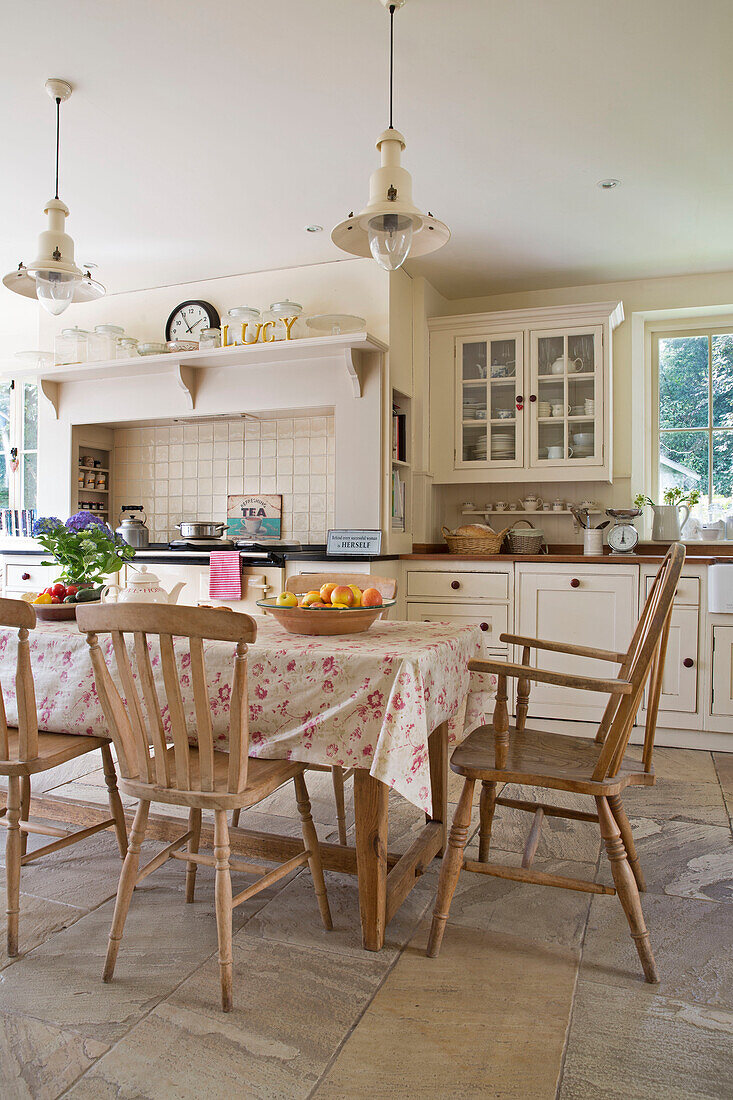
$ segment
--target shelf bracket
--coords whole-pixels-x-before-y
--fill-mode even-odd
[[[177,383],[186,394],[187,402],[191,410],[195,410],[196,384],[196,370],[192,367],[186,364],[177,363],[173,368]]]
[[[43,395],[51,405],[54,411],[54,416],[58,421],[59,415],[60,391],[60,384],[46,379],[39,379],[39,387]]]
[[[348,347],[344,349],[344,358],[347,371],[351,379],[355,398],[362,398],[362,375],[364,368],[362,358],[364,353],[352,347]]]

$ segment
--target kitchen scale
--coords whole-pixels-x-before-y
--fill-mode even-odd
[[[611,553],[620,555],[634,552],[639,542],[639,533],[632,520],[642,514],[642,510],[636,507],[624,509],[607,509],[606,514],[614,520],[614,526],[609,529],[607,536],[607,543],[611,550]]]

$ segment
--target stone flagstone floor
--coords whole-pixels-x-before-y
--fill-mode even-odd
[[[727,1098],[733,1095],[733,755],[662,748],[655,755],[658,786],[628,791],[625,799],[649,886],[643,904],[662,978],[660,986],[645,985],[620,905],[614,897],[592,896],[463,874],[440,957],[430,961],[423,955],[440,865],[434,863],[388,928],[387,947],[378,955],[360,949],[356,881],[348,876],[326,873],[335,931],[322,930],[307,871],[296,873],[234,911],[235,1011],[220,1013],[212,870],[199,868],[196,904],[184,904],[185,865],[169,862],[136,889],[112,985],[100,980],[120,864],[113,836],[109,832],[23,868],[19,959],[0,956],[0,1098],[57,1098],[317,1098],[474,1098]],[[595,825],[547,818],[536,865],[548,870],[611,881]],[[530,818],[514,810],[500,809],[494,831],[494,859],[518,864]],[[298,830],[292,793],[284,788],[245,816],[254,827],[292,833]],[[320,837],[334,836],[335,818],[329,776],[313,772],[307,777]],[[405,850],[424,819],[417,810],[396,797],[391,802],[390,848]],[[59,786],[50,796],[104,801],[103,777],[97,770]],[[451,775],[451,799],[457,799],[461,781]],[[163,845],[146,842],[148,858]]]

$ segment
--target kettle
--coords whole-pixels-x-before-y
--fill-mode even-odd
[[[136,548],[146,548],[149,544],[149,530],[145,522],[147,517],[142,505],[135,506],[122,506],[120,514],[120,525],[115,532],[127,543]],[[137,512],[143,513],[141,518],[133,514]],[[125,517],[124,513],[134,513]]]

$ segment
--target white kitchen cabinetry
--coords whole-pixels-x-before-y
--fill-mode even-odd
[[[704,648],[700,620],[701,592],[705,591],[705,568],[700,566],[695,573],[687,568],[680,578],[674,600],[659,707],[658,726],[692,729],[702,729],[704,722],[703,709],[700,705],[705,666]],[[650,592],[656,571],[645,565],[641,571],[640,601],[642,602]],[[645,721],[647,693],[645,693],[639,721]]]
[[[487,471],[497,471],[502,482],[612,480],[612,381],[611,332],[624,319],[621,303],[594,304],[430,319],[431,467],[435,483],[485,482]]]
[[[628,648],[638,616],[638,595],[639,571],[637,566],[583,566],[582,560],[576,565],[516,565],[517,604],[517,634],[552,641],[563,641],[622,653]],[[533,683],[530,697],[530,717],[565,718],[597,721],[603,712],[609,697],[590,692],[573,691],[547,684]],[[532,651],[532,665],[556,671],[614,677],[619,669],[616,664],[552,653]],[[514,659],[521,660],[521,649],[517,649]]]
[[[733,626],[714,625],[712,629],[712,666],[711,713],[716,718],[726,718],[733,719]],[[722,727],[722,732],[733,732],[733,721],[728,720],[727,727]]]
[[[54,582],[58,577],[61,570],[61,566],[42,566],[40,557],[31,555],[27,557],[16,555],[3,557],[3,593],[5,597],[16,598],[25,592],[40,592]]]

